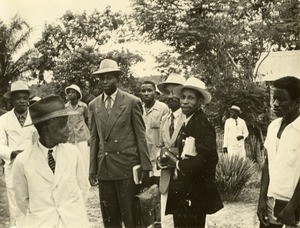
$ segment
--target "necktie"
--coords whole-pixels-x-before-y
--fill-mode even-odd
[[[23,116],[24,115],[20,115],[18,118],[20,125],[23,127],[25,120]]]
[[[53,152],[53,150],[51,149],[49,150],[48,151],[48,164],[53,173],[55,172],[55,161],[52,154]]]
[[[106,99],[106,109],[109,116],[112,108],[112,106],[111,108],[112,104],[112,99],[109,95]]]
[[[174,116],[172,112],[170,118],[170,123],[169,130],[170,138],[171,138],[174,132]]]

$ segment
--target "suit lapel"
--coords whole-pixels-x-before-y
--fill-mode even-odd
[[[35,164],[36,170],[43,178],[50,182],[53,182],[54,180],[54,176],[50,168],[47,163],[46,159],[44,158],[41,150],[36,143],[31,150],[34,156],[34,158],[32,159]]]
[[[8,119],[12,120],[8,123],[12,126],[9,128],[16,130],[20,136],[22,128],[20,124],[18,119],[17,118],[14,112],[14,110],[11,110],[10,113],[10,118]]]
[[[111,111],[109,116],[108,117],[106,126],[105,131],[105,139],[107,139],[114,125],[124,110],[125,108],[125,104],[123,101],[123,95],[121,91],[119,89],[116,96],[116,100],[115,100]]]
[[[167,117],[166,115],[166,120],[164,125],[163,126],[162,133],[163,131],[163,136],[166,141],[171,146],[170,140],[172,139],[170,139],[169,128],[170,123],[169,118],[169,112]]]
[[[176,129],[175,127],[171,140],[170,138],[170,145],[174,145],[177,138],[179,132],[184,122],[185,118],[184,114],[181,113],[177,123]]]
[[[96,103],[96,111],[99,117],[101,124],[101,126],[105,128],[106,127],[108,115],[106,109],[105,110],[105,105],[103,99],[103,95],[104,97],[103,93],[98,97],[98,101],[94,103]]]
[[[59,182],[63,174],[65,169],[66,169],[67,163],[65,156],[64,157],[63,152],[61,149],[60,151],[61,145],[58,145],[56,149],[57,154],[56,155],[56,163],[54,179],[54,183],[53,187],[55,187]]]

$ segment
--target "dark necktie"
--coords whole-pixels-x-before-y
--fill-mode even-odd
[[[53,150],[51,149],[49,150],[48,151],[48,164],[53,173],[55,172],[55,161],[52,154],[53,152]]]
[[[111,109],[112,103],[112,99],[109,95],[106,99],[106,109],[109,116],[111,111],[112,107]]]
[[[21,126],[23,127],[25,120],[23,116],[24,115],[19,115],[18,119]]]
[[[174,132],[174,116],[172,112],[170,118],[170,123],[169,130],[170,138],[171,138]]]

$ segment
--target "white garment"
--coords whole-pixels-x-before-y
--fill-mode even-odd
[[[55,173],[53,173],[49,166],[45,157],[45,152],[47,152],[47,148],[41,146],[37,143],[29,150],[25,151],[15,159],[13,170],[13,180],[16,202],[19,208],[26,216],[26,224],[22,227],[29,228],[46,228],[50,227],[63,228],[67,227],[82,228],[88,228],[89,224],[85,205],[85,201],[88,191],[88,182],[80,153],[74,145],[68,144],[58,144],[56,148],[56,160]]]
[[[83,163],[87,174],[87,178],[88,178],[89,170],[90,154],[88,143],[87,141],[81,141],[83,142],[79,142],[74,144],[79,150],[81,154],[83,159]]]
[[[13,162],[10,158],[12,151],[19,150],[25,150],[31,147],[38,138],[38,133],[34,126],[22,127],[19,122],[13,109],[0,117],[0,156],[5,162],[5,177],[8,199],[9,208],[10,214],[11,224],[14,225],[15,221],[19,224],[18,220],[22,221],[22,213],[17,209],[14,197],[12,176]],[[24,125],[30,124],[32,121],[28,111]]]
[[[291,123],[283,130],[280,140],[276,144],[277,138],[277,134],[279,130],[281,124],[282,118],[279,118],[272,121],[268,128],[267,135],[264,146],[267,150],[268,159],[269,163],[269,175],[270,179],[268,191],[268,196],[283,200],[289,200],[292,196],[295,190],[296,186],[300,179],[300,117],[299,117]]]
[[[237,155],[243,157],[247,156],[246,155],[244,140],[248,137],[249,133],[247,127],[247,126],[244,120],[238,117],[237,119],[230,118],[225,121],[224,131],[224,135],[223,148],[227,148],[229,156],[230,155]],[[237,140],[237,136],[243,136],[244,138],[240,140]]]

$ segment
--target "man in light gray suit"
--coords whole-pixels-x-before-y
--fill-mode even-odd
[[[89,103],[91,143],[90,144],[90,181],[91,185],[95,185],[99,182],[100,205],[105,227],[122,227],[123,220],[125,227],[134,227],[133,199],[136,193],[136,187],[133,180],[133,175],[132,168],[136,165],[141,164],[142,170],[142,175],[141,179],[143,184],[149,183],[149,173],[152,169],[145,134],[145,126],[142,115],[142,103],[140,99],[123,91],[118,88],[118,81],[123,73],[119,68],[115,61],[109,59],[105,59],[101,62],[99,70],[92,74],[99,77],[104,92]]]

